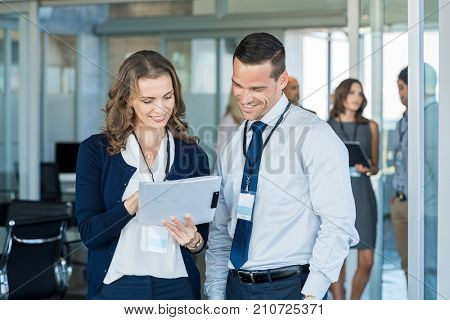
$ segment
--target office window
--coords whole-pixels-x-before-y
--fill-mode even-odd
[[[117,75],[120,66],[125,59],[132,54],[140,50],[154,50],[159,52],[160,46],[160,42],[159,37],[147,36],[128,36],[124,37],[111,37],[109,41],[109,69],[111,84],[113,83],[115,78]]]
[[[216,9],[215,5],[216,0],[194,0],[174,1],[168,0],[170,1],[158,1],[144,2],[126,3],[110,4],[109,14],[111,18],[127,18],[150,17],[188,16],[213,15]]]
[[[303,38],[303,83],[301,86],[301,104],[305,107],[316,112],[320,118],[327,119],[328,115],[328,39],[328,33],[324,32],[312,32],[314,33],[305,34]]]
[[[346,0],[331,1],[329,0],[318,0],[314,1],[306,0],[279,0],[275,1],[271,0],[258,0],[257,3],[253,1],[232,0],[228,0],[228,13],[237,15],[241,14],[258,13],[280,13],[295,12],[306,15],[304,16],[331,14],[346,14],[347,2]]]

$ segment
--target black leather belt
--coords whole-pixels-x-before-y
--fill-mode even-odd
[[[305,265],[297,265],[279,268],[266,270],[254,270],[256,271],[238,270],[230,269],[230,273],[234,276],[239,276],[241,283],[249,283],[253,284],[264,283],[272,281],[272,282],[288,278],[294,276],[309,273],[309,264]]]

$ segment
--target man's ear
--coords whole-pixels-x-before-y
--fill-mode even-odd
[[[278,80],[279,86],[280,86],[282,90],[284,90],[288,83],[289,77],[286,69],[280,76]]]

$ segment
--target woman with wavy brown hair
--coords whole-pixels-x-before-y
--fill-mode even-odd
[[[360,242],[354,248],[358,249],[358,268],[353,278],[350,298],[355,301],[360,299],[369,279],[372,267],[376,237],[377,207],[374,191],[370,179],[370,175],[377,174],[378,170],[379,140],[379,132],[377,123],[364,117],[363,112],[367,104],[362,85],[360,80],[350,78],[341,82],[335,90],[332,108],[328,122],[340,139],[346,142],[358,142],[369,159],[370,168],[360,164],[350,167],[350,172],[352,188],[356,209],[356,220],[355,225],[360,237]],[[331,284],[331,292],[335,300],[345,299],[344,279],[345,271],[343,266],[338,282]]]
[[[139,51],[127,58],[120,67],[116,83],[110,89],[105,109],[106,118],[103,133],[91,136],[81,144],[78,157],[76,184],[76,206],[78,225],[82,241],[89,250],[87,299],[200,299],[200,276],[191,255],[200,252],[207,242],[208,224],[194,225],[191,218],[187,216],[185,221],[173,219],[162,226],[149,226],[141,224],[134,218],[138,209],[139,197],[139,182],[158,182],[196,177],[210,174],[207,154],[198,146],[198,139],[189,135],[187,123],[183,121],[185,114],[185,107],[181,94],[181,85],[173,65],[161,55],[152,51]]]

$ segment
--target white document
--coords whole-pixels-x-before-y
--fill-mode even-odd
[[[160,182],[139,182],[139,208],[137,212],[137,218],[140,223],[148,225],[162,225],[162,220],[168,220],[172,217],[177,217],[180,221],[185,222],[184,215],[188,214],[192,217],[194,224],[208,223],[213,220],[215,209],[213,198],[217,200],[220,189],[221,181],[221,177],[217,176],[202,177],[171,181]]]

